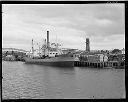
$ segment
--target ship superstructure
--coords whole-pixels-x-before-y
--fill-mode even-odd
[[[32,41],[32,49],[28,56],[28,57],[25,58],[25,62],[27,63],[36,64],[51,65],[54,66],[52,65],[59,66],[64,66],[64,67],[68,66],[72,67],[74,66],[74,62],[75,60],[73,56],[74,55],[68,54],[62,54],[64,53],[60,50],[62,49],[59,49],[60,44],[58,43],[51,43],[51,45],[54,45],[54,48],[50,46],[49,37],[49,31],[47,31],[47,41],[45,38],[44,43],[41,47],[41,49],[39,46],[39,49],[34,49],[33,42],[33,38]]]

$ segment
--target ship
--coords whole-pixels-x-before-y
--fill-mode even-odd
[[[34,51],[33,42],[33,38],[32,41],[32,52],[31,56],[28,56],[24,58],[26,64],[39,64],[48,66],[52,66],[65,67],[74,67],[74,64],[75,60],[76,60],[70,52],[66,54],[60,53],[59,54],[60,50],[59,51],[58,46],[55,48],[51,48],[49,42],[50,44],[49,39],[49,31],[47,31],[47,43],[45,38],[45,43],[42,48],[41,52],[44,52],[41,54],[40,52],[39,55],[41,57],[38,57],[34,56]],[[51,49],[53,49],[55,50],[51,52]]]
[[[59,57],[52,58],[38,59],[34,59],[26,57],[25,59],[25,63],[34,64],[39,64],[43,65],[52,66],[65,67],[74,67],[74,61],[75,61],[73,57],[63,57],[59,56]]]

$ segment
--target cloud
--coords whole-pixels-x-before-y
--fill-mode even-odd
[[[20,1],[56,1],[54,0],[19,0]],[[89,0],[90,1],[106,1],[106,0]],[[1,0],[2,1],[12,1],[12,0]],[[79,1],[77,0],[66,0],[69,1]],[[55,0],[58,1],[66,1],[64,0]],[[78,0],[81,1],[89,1],[87,0]],[[119,0],[122,1],[128,1],[126,0]],[[119,1],[117,0],[113,0],[114,1]],[[13,0],[14,1],[18,1],[17,0]],[[112,1],[111,0],[107,0],[108,1]]]
[[[99,26],[108,26],[112,24],[112,21],[111,21],[107,19],[97,19],[96,21]]]
[[[125,36],[123,34],[120,34],[116,35],[112,35],[105,37],[97,36],[99,37],[91,37],[90,40],[91,46],[93,50],[93,48],[98,49],[111,49],[109,50],[116,48],[121,48],[119,49],[124,48],[125,48]]]
[[[11,44],[18,47],[23,47],[22,43],[23,44],[27,44],[25,48],[30,49],[31,40],[33,37],[35,42],[42,42],[43,39],[46,38],[46,31],[49,30],[50,32],[50,38],[51,42],[56,42],[56,36],[57,36],[59,43],[63,43],[63,47],[80,48],[85,49],[85,38],[88,37],[94,40],[91,40],[91,46],[93,49],[100,48],[98,49],[105,48],[110,48],[115,47],[119,48],[124,47],[124,34],[125,30],[124,11],[124,5],[122,4],[71,4],[65,5],[67,4],[51,4],[53,5],[45,4],[21,5],[9,5],[5,4],[7,5],[2,5],[3,14],[2,17],[2,37],[3,43],[2,41],[3,46],[6,45]],[[116,46],[117,42],[121,46]],[[111,42],[114,40],[116,42]]]

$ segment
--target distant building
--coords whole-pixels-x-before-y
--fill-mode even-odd
[[[122,54],[125,54],[125,49],[124,48],[121,50]]]
[[[79,59],[80,61],[84,61],[95,62],[104,62],[108,61],[108,57],[107,54],[104,54],[100,52],[88,52],[86,51],[82,52],[83,51],[74,53],[74,57],[80,58]]]
[[[81,53],[81,51],[76,51],[78,52],[73,53],[73,57],[75,57],[79,58]]]
[[[73,52],[73,57],[80,57],[80,52],[75,52],[74,54]]]
[[[4,60],[9,61],[15,61],[15,56],[11,55],[7,55],[4,59]]]
[[[108,59],[107,55],[101,54],[95,54],[93,55],[88,55],[87,60],[90,62],[107,62],[108,60]]]
[[[108,57],[108,61],[124,61],[125,59],[125,54],[109,54]]]
[[[90,52],[90,43],[89,38],[86,38],[86,51],[89,52]]]
[[[63,54],[66,54],[70,52],[71,53],[75,53],[75,52],[79,50],[77,49],[75,49],[65,48],[60,49],[62,50]]]

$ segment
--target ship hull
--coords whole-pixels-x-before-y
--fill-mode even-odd
[[[72,58],[57,58],[43,59],[37,59],[25,58],[25,63],[28,64],[37,64],[49,66],[53,66],[64,67],[74,67],[74,59]]]
[[[74,63],[75,62],[71,61],[66,62],[68,61],[62,61],[60,62],[24,62],[27,64],[38,64],[48,66],[52,66],[65,67],[74,67]]]

